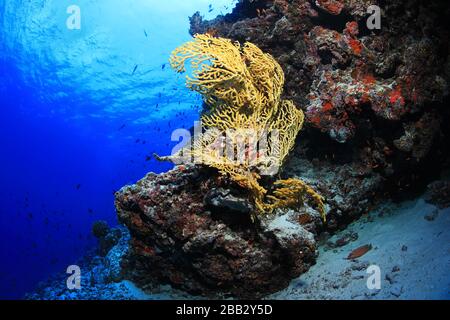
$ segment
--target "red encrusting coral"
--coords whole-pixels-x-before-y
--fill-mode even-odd
[[[402,95],[401,88],[401,86],[397,86],[389,95],[389,100],[392,105],[398,103],[402,106],[406,105],[405,104],[405,101]]]
[[[341,2],[343,1],[333,0],[317,0],[316,2],[317,6],[331,14],[335,15],[339,15],[344,7],[344,4]]]
[[[355,54],[359,56],[360,55],[361,55],[362,50],[362,46],[359,40],[355,39],[349,39],[348,41],[349,45]]]

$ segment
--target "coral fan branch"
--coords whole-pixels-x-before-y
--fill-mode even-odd
[[[306,194],[315,201],[322,216],[325,221],[325,212],[323,204],[323,198],[304,182],[296,179],[282,180],[276,183],[280,188],[266,198],[272,203],[265,203],[267,190],[259,184],[260,175],[275,175],[293,146],[298,133],[302,128],[305,118],[303,112],[295,107],[292,101],[281,99],[285,79],[283,70],[272,56],[263,52],[255,44],[245,43],[242,47],[239,43],[223,38],[215,38],[208,34],[194,36],[194,40],[181,46],[174,51],[170,59],[171,67],[178,72],[185,72],[188,61],[193,69],[192,76],[187,76],[187,87],[203,95],[205,103],[209,106],[209,111],[201,117],[203,134],[192,141],[191,146],[185,148],[171,157],[161,158],[165,160],[195,159],[196,163],[201,163],[219,170],[220,174],[227,175],[240,186],[250,191],[257,212],[266,214],[282,207],[302,206]]]

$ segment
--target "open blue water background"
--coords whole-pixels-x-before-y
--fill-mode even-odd
[[[95,246],[95,240],[90,234],[91,224],[97,220],[106,220],[112,225],[116,224],[113,193],[124,185],[140,179],[149,171],[160,172],[171,168],[169,164],[147,159],[153,153],[168,154],[176,143],[171,141],[171,132],[177,128],[189,128],[198,117],[201,98],[184,88],[184,76],[176,75],[166,63],[173,48],[190,39],[188,17],[198,10],[208,18],[231,11],[235,1],[229,0],[0,0],[0,298],[20,298],[40,281],[74,263],[88,250]],[[67,9],[71,5],[78,5],[81,10],[81,30],[69,30],[66,25]]]

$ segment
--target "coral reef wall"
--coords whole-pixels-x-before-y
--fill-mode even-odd
[[[191,17],[191,34],[206,32],[240,41],[251,41],[274,56],[281,65],[286,75],[285,98],[293,100],[306,114],[307,137],[303,134],[299,143],[298,154],[291,157],[293,164],[285,170],[289,175],[301,173],[317,181],[332,204],[337,195],[334,207],[338,212],[351,210],[350,217],[359,211],[357,206],[359,199],[374,200],[374,192],[379,191],[390,194],[425,185],[423,181],[438,170],[448,154],[448,129],[449,121],[448,98],[450,78],[449,29],[445,21],[450,12],[447,1],[371,1],[241,0],[231,14],[207,22],[197,13]],[[367,10],[371,4],[381,7],[381,29],[369,30],[366,23],[369,16]],[[329,227],[337,226],[338,221],[331,220]]]
[[[251,204],[246,193],[208,169],[182,166],[162,175],[150,174],[135,185],[126,187],[116,194],[116,205],[120,221],[131,230],[131,250],[124,262],[124,274],[144,288],[164,282],[193,293],[211,296],[222,294],[248,298],[258,298],[285,287],[291,279],[304,272],[314,263],[318,239],[340,229],[375,206],[379,200],[424,191],[428,182],[436,178],[442,167],[449,167],[449,122],[448,93],[450,80],[449,31],[446,21],[450,9],[446,1],[414,1],[316,0],[241,0],[231,14],[206,22],[198,13],[191,16],[191,34],[203,33],[255,44],[275,57],[287,75],[283,99],[292,99],[306,114],[305,128],[281,174],[281,178],[301,178],[326,198],[327,224],[322,223],[319,212],[308,206],[297,210],[281,210],[271,217],[252,223],[250,219]],[[366,24],[369,5],[377,5],[382,9],[380,30],[369,30]]]

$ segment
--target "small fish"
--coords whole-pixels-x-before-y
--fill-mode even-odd
[[[367,244],[369,245],[364,245],[358,248],[353,250],[348,256],[347,259],[350,260],[356,259],[364,255],[373,248],[371,244]]]
[[[135,65],[134,69],[133,70],[132,75],[134,75],[138,67],[138,65]]]
[[[162,63],[161,69],[164,70],[166,66],[165,62],[163,65]]]
[[[144,33],[145,37],[148,37],[148,35],[145,29],[144,28]]]
[[[81,184],[77,184],[76,186],[76,190],[80,190],[81,186]]]
[[[146,160],[144,161],[150,161],[151,160],[151,156],[146,156]]]

